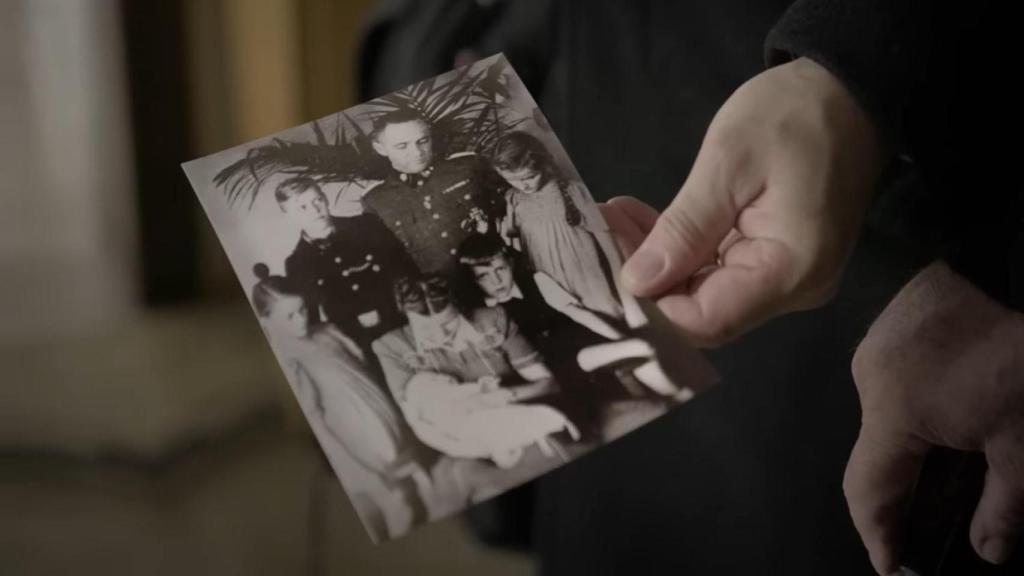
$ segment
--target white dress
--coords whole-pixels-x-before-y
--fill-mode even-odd
[[[596,239],[590,230],[605,230],[606,226],[581,185],[575,182],[567,182],[567,194],[580,212],[582,222],[571,226],[566,218],[566,203],[557,181],[551,180],[535,192],[527,193],[513,190],[509,195],[509,211],[513,219],[512,227],[518,229],[524,252],[535,271],[545,273],[566,290],[578,298],[584,307],[616,318],[622,317],[622,307],[604,271]]]

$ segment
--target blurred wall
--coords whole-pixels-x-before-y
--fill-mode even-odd
[[[158,456],[241,423],[247,415],[281,404],[298,421],[297,408],[251,315],[242,302],[243,294],[191,190],[164,182],[180,176],[179,146],[163,146],[183,107],[188,114],[188,158],[201,156],[353,105],[352,75],[357,33],[371,0],[152,0],[0,0],[0,227],[0,450]],[[195,241],[195,226],[180,227],[161,210],[143,210],[143,204],[155,200],[193,211],[200,234],[200,293],[205,300],[244,306],[172,306],[157,310],[142,307],[142,234],[155,217],[162,248]],[[180,278],[171,262],[149,258],[169,282]],[[166,61],[181,62],[184,75],[166,69]],[[136,192],[137,175],[151,184]],[[172,29],[163,14],[181,17]]]
[[[123,320],[137,309],[140,289],[132,147],[119,7],[118,0],[7,0],[0,4],[0,174],[0,269],[0,341],[86,334]],[[185,43],[194,156],[202,155],[354,105],[354,59],[359,30],[373,0],[185,0]],[[201,216],[203,293],[208,296],[237,298],[241,295],[205,218]]]
[[[123,56],[116,0],[5,0],[0,6],[0,175],[0,342],[83,334],[122,320],[134,310],[137,292],[132,167]]]
[[[191,129],[196,158],[326,115],[356,104],[355,63],[360,30],[374,0],[184,0],[187,61],[190,81]],[[207,299],[242,301],[245,297],[206,216],[199,214],[201,290]],[[280,379],[281,404],[293,429],[308,429],[287,386]],[[269,347],[260,350],[269,360]]]
[[[201,156],[323,116],[355,104],[357,89],[354,84],[356,51],[362,24],[374,0],[185,0],[187,48],[195,155]],[[216,298],[240,298],[242,294],[210,226],[202,216],[201,262],[204,294]]]

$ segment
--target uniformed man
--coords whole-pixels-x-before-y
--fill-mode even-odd
[[[368,192],[363,200],[367,210],[379,216],[402,242],[421,271],[425,273],[446,273],[453,269],[458,246],[470,233],[484,233],[497,230],[497,220],[504,214],[505,204],[499,179],[475,153],[458,153],[436,161],[431,124],[416,111],[403,109],[382,116],[374,122],[372,137],[374,150],[390,162],[390,172],[385,181]]]
[[[315,181],[307,177],[297,176],[283,181],[276,189],[275,196],[284,214],[297,224],[301,231],[301,236],[290,256],[285,261],[285,273],[307,296],[311,317],[334,324],[368,353],[373,340],[405,322],[393,302],[393,280],[416,272],[415,266],[399,241],[375,215],[367,214],[345,217],[330,216],[325,195]]]

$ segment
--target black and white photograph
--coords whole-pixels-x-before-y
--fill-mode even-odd
[[[648,423],[714,384],[717,377],[701,355],[663,326],[650,306],[631,297],[617,284],[622,256],[594,200],[532,97],[502,54],[497,55],[308,123],[183,165],[306,418],[373,542],[398,538],[417,525],[442,518],[507,491]]]

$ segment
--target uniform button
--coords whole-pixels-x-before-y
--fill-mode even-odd
[[[396,220],[395,223],[396,226],[401,226],[402,224],[403,223],[399,220]]]
[[[469,194],[465,194],[464,197],[465,200],[469,200],[471,197],[471,195]]]
[[[455,255],[456,253],[456,248],[455,250],[454,248],[450,250],[450,254]]]
[[[319,279],[317,279],[317,285],[321,286],[324,284],[324,280],[321,278]]]
[[[380,270],[380,266],[378,265],[374,265],[373,264],[372,269],[375,272],[379,272]]]
[[[357,284],[353,284],[351,288],[354,291],[358,291],[359,289],[359,285]]]
[[[341,258],[339,257],[335,257],[334,260],[335,263],[340,264],[341,262]]]
[[[342,276],[344,277],[348,277],[350,273],[350,271],[349,270],[345,270],[342,272]]]
[[[435,212],[432,216],[434,220],[440,219],[440,215],[436,213]]]
[[[447,238],[448,237],[448,233],[449,232],[445,231],[441,233],[441,237],[443,238]]]
[[[425,203],[426,202],[430,202],[431,201],[431,197],[428,195],[427,194],[424,198]]]
[[[366,254],[365,259],[368,261],[372,261],[374,258],[372,254]]]

